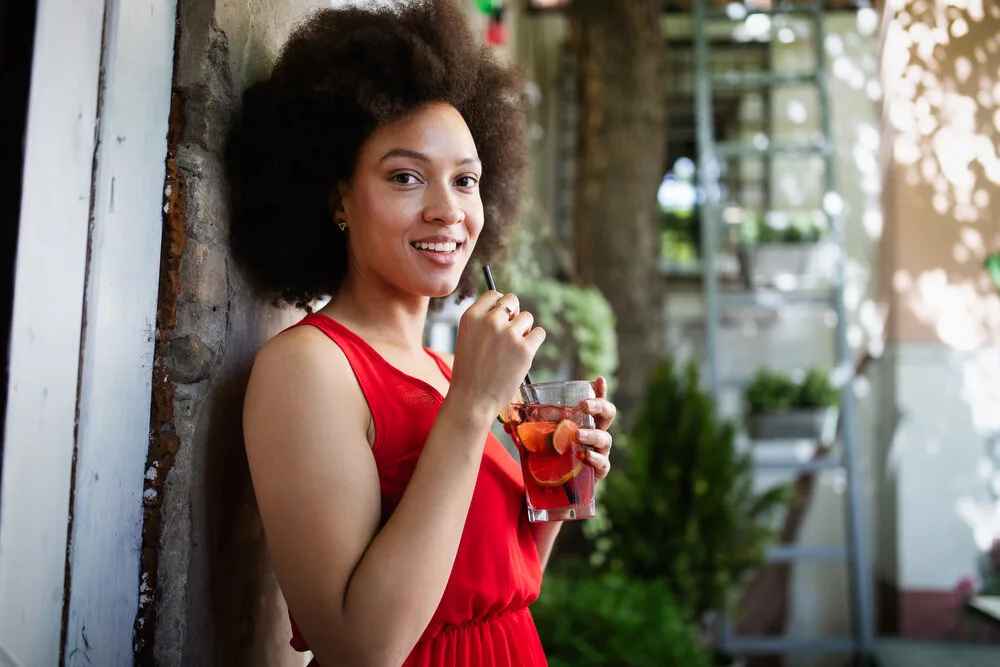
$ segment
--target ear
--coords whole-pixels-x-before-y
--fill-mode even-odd
[[[330,216],[334,219],[339,219],[345,217],[344,199],[347,193],[347,188],[342,184],[338,183],[328,192],[328,209]]]

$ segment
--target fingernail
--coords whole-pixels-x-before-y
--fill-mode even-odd
[[[594,440],[594,433],[592,429],[583,429],[581,428],[578,432],[578,441],[585,443],[592,443]]]

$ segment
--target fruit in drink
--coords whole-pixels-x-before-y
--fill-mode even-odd
[[[504,425],[521,422],[521,416],[512,404],[509,404],[500,411],[499,418]]]
[[[552,438],[552,442],[555,452],[561,455],[568,453],[578,441],[579,426],[573,421],[569,419],[562,419],[556,426]]]
[[[533,454],[527,458],[527,467],[532,478],[539,486],[548,487],[561,486],[578,475],[583,466],[583,462],[576,457],[572,456],[545,454]]]
[[[501,419],[518,448],[528,502],[529,519],[543,511],[549,518],[544,520],[558,520],[588,518],[594,515],[594,470],[584,463],[584,448],[579,439],[579,428],[594,427],[591,418],[578,407],[549,404],[525,404],[513,403],[501,412]]]
[[[556,429],[556,424],[549,422],[526,422],[520,424],[516,427],[518,438],[523,446],[528,452],[541,454],[552,450],[552,436]]]

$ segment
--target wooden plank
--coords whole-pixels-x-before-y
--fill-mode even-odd
[[[107,0],[99,142],[96,164],[91,252],[87,283],[80,392],[76,479],[70,558],[70,598],[65,650],[66,665],[125,665],[133,662],[132,636],[138,603],[144,467],[148,450],[153,351],[162,224],[163,191],[172,72],[176,0]]]
[[[20,665],[58,665],[63,606],[67,529],[76,408],[81,325],[104,6],[104,0],[39,0],[29,100],[10,345],[9,396],[5,420],[3,477],[0,483],[0,651],[3,660]]]

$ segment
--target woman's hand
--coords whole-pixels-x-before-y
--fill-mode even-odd
[[[509,401],[529,370],[534,356],[545,337],[545,331],[539,327],[533,327],[533,316],[527,311],[520,311],[518,298],[513,294],[502,294],[491,290],[482,295],[473,305],[468,308],[461,319],[455,345],[453,376],[449,396],[455,395],[471,402],[471,408],[493,419]]]
[[[594,418],[596,429],[580,429],[578,436],[579,442],[589,448],[586,452],[584,462],[594,468],[596,481],[600,481],[608,475],[611,466],[609,457],[613,444],[613,440],[608,428],[615,418],[617,410],[614,404],[607,400],[607,382],[605,378],[599,376],[594,384],[596,398],[584,400],[581,406],[586,413],[591,414]]]

